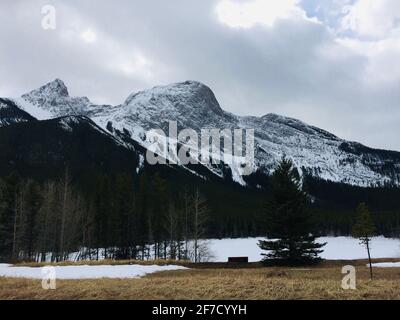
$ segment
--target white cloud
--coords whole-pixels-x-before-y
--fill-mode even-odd
[[[400,53],[400,0],[357,0],[351,5],[344,6],[345,13],[340,22],[339,37],[336,41],[344,47],[351,50],[356,54],[367,58],[368,62],[365,67],[363,80],[369,87],[375,90],[379,87],[392,87],[397,84],[399,87],[400,75],[400,65],[399,61]]]
[[[298,17],[305,18],[305,12],[298,6],[299,0],[281,0],[277,1],[263,0],[250,0],[245,1],[223,0],[217,5],[216,10],[219,20],[223,23],[231,27],[250,28],[257,24],[260,24],[272,27],[278,19],[286,19]]]
[[[395,38],[391,38],[375,41],[360,41],[359,39],[349,38],[337,39],[338,43],[343,46],[343,50],[348,49],[352,50],[355,54],[366,57],[368,61],[364,70],[364,80],[367,85],[376,89],[379,86],[388,86],[395,85],[400,86],[400,65],[399,61],[400,53],[400,40]]]
[[[400,21],[400,0],[357,0],[354,5],[349,5],[345,7],[347,14],[342,18],[341,25],[342,30],[346,30],[354,32],[359,36],[377,39],[386,38],[390,36],[399,35]]]
[[[295,117],[328,130],[343,137],[377,147],[400,149],[399,135],[400,103],[399,79],[400,71],[400,47],[394,30],[380,31],[380,39],[362,39],[354,29],[343,33],[332,30],[352,11],[341,14],[349,0],[333,0],[333,5],[327,6],[328,1],[312,0],[229,0],[176,0],[172,2],[163,0],[144,1],[137,3],[130,0],[119,0],[118,5],[109,1],[87,0],[52,0],[57,10],[57,31],[44,31],[40,24],[40,8],[47,0],[0,1],[0,74],[4,75],[0,82],[0,96],[18,95],[58,77],[66,82],[72,95],[86,95],[96,103],[120,103],[132,92],[163,84],[191,79],[204,82],[212,88],[224,109],[239,114],[261,115],[272,112]],[[87,29],[95,33],[95,41],[88,45],[81,36]],[[397,28],[391,6],[387,13],[378,13],[392,20],[393,28]],[[325,23],[309,23],[308,16],[317,18]],[[324,6],[319,11],[314,8],[318,5]]]

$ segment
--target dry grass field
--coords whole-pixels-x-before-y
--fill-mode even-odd
[[[43,290],[39,280],[0,278],[0,299],[151,299],[221,299],[225,300],[234,299],[260,299],[264,300],[275,299],[400,299],[400,268],[374,268],[375,280],[369,281],[369,270],[365,266],[366,260],[357,261],[327,261],[318,266],[310,268],[265,268],[258,264],[251,264],[243,268],[238,267],[232,268],[222,264],[209,264],[194,268],[190,265],[191,269],[156,273],[139,279],[63,280],[57,280],[57,290]],[[357,265],[357,290],[342,290],[341,285],[342,276],[341,267],[348,264]],[[391,261],[389,258],[383,261]]]

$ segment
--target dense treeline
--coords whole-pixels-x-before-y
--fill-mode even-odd
[[[350,235],[356,218],[356,208],[361,203],[365,203],[370,209],[372,217],[376,226],[377,234],[389,237],[400,237],[400,198],[400,188],[396,187],[365,188],[339,183],[334,183],[309,177],[306,177],[304,184],[306,191],[313,196],[313,202],[312,209],[320,230],[325,234],[335,236],[346,235]]]
[[[7,261],[20,259],[60,261],[70,257],[71,253],[79,252],[75,259],[89,258],[180,259],[203,260],[208,256],[207,249],[200,238],[228,238],[266,236],[265,214],[267,210],[267,199],[270,192],[267,180],[264,189],[253,189],[216,181],[205,180],[165,167],[159,168],[148,168],[139,174],[124,173],[108,174],[92,172],[82,175],[65,170],[59,176],[40,179],[11,174],[0,179],[0,258]],[[393,237],[400,236],[400,188],[361,188],[318,180],[307,177],[302,185],[311,198],[311,210],[320,235],[350,235],[355,219],[355,209],[359,203],[365,202],[370,209],[378,234]]]
[[[166,181],[156,174],[150,178],[145,174],[135,178],[126,173],[115,176],[99,175],[95,178],[92,191],[87,194],[74,184],[67,169],[62,179],[39,183],[31,179],[22,179],[13,173],[0,181],[0,259],[8,261],[18,260],[53,261],[60,261],[71,258],[71,254],[75,253],[74,259],[97,259],[101,258],[124,259],[190,259],[194,261],[201,261],[207,259],[208,253],[203,241],[208,210],[206,200],[197,189],[183,188],[179,193],[171,194]]]

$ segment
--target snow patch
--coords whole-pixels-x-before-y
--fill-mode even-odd
[[[83,266],[55,266],[54,269],[55,270],[57,279],[88,279],[111,278],[138,278],[146,275],[147,274],[164,271],[181,270],[188,269],[182,266],[172,265],[161,266],[155,265],[107,265],[93,266],[85,265]],[[17,267],[7,264],[0,264],[0,277],[21,278],[40,279],[44,278],[42,272],[43,268],[25,267]]]
[[[372,264],[373,267],[384,268],[400,268],[400,262],[395,262],[391,263],[389,262],[387,263],[376,263]],[[369,267],[369,265],[366,266]]]
[[[49,111],[39,107],[39,106],[33,104],[22,98],[16,98],[11,100],[20,108],[35,118],[39,120],[47,120],[53,118],[52,114]]]

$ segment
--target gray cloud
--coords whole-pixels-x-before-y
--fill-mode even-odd
[[[371,59],[375,59],[374,50],[370,55],[338,41],[336,34],[326,25],[299,18],[278,19],[272,26],[256,25],[251,28],[231,28],[219,22],[215,10],[217,0],[196,0],[104,1],[20,1],[3,1],[0,5],[0,73],[0,96],[16,96],[55,78],[63,78],[73,95],[86,95],[97,103],[121,103],[131,92],[157,85],[190,79],[202,81],[212,88],[225,110],[240,114],[262,115],[271,112],[295,117],[328,130],[340,136],[376,147],[400,150],[399,132],[400,103],[399,83],[396,75],[387,81],[375,82],[374,78],[380,71],[381,64],[371,70]],[[57,8],[57,31],[44,31],[41,27],[41,6],[50,2]],[[88,29],[96,34],[96,42],[86,43],[80,35]],[[395,63],[398,56],[392,54],[389,63]]]

